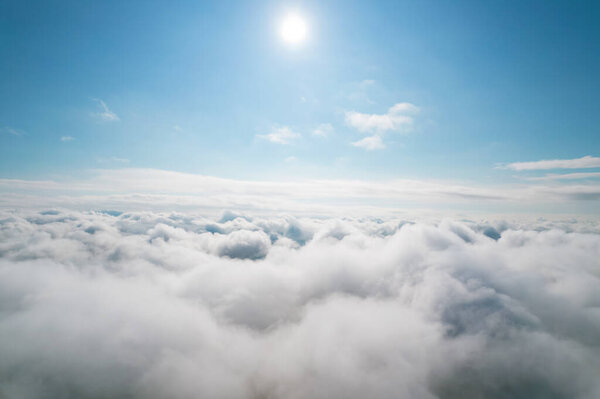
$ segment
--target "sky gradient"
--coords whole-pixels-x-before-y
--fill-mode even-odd
[[[45,2],[10,1],[0,4],[0,177],[10,186],[10,179],[80,181],[96,170],[152,169],[246,181],[279,181],[313,179],[384,181],[403,179],[444,182],[449,184],[517,186],[540,184],[565,187],[584,186],[587,199],[599,199],[600,122],[600,26],[600,7],[597,2],[417,2],[302,1],[298,2],[242,1],[208,2]],[[302,16],[309,27],[306,42],[292,46],[282,41],[278,28],[283,17],[292,11]],[[588,163],[552,164],[550,168],[514,168],[509,164],[547,160],[575,160],[588,156]],[[576,208],[594,210],[589,203]]]
[[[0,0],[0,399],[548,399],[600,399],[600,1],[462,0],[296,0],[125,1],[121,0]]]

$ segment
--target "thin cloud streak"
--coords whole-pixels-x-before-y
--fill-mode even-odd
[[[130,160],[126,158],[115,157],[113,156],[114,157],[102,158],[104,157],[97,158],[97,162],[100,163],[118,163],[125,164],[130,162]]]
[[[261,134],[257,135],[258,138],[266,140],[272,143],[284,145],[290,144],[295,140],[301,137],[301,135],[292,131],[288,126],[284,126],[282,127],[277,127],[272,129],[271,133],[265,134]]]
[[[600,172],[582,172],[580,173],[554,174],[548,174],[544,176],[534,177],[528,177],[524,178],[525,180],[536,181],[559,180],[570,180],[585,179],[589,179],[600,178]]]
[[[9,127],[5,127],[1,129],[0,130],[8,134],[16,137],[20,137],[25,136],[25,132],[19,129],[17,129]]]
[[[104,121],[109,122],[115,122],[120,120],[120,119],[114,112],[110,110],[106,103],[103,100],[99,99],[94,99],[99,105],[101,109],[101,111],[94,114],[95,115]]]
[[[517,162],[504,165],[498,165],[496,169],[508,169],[517,171],[532,170],[564,169],[574,169],[593,168],[600,167],[600,157],[587,156],[574,159],[565,159],[545,160],[526,162]]]

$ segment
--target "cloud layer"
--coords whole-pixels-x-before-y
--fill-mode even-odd
[[[596,223],[575,220],[523,222],[491,221],[440,221],[273,217],[251,217],[227,211],[218,220],[186,213],[37,211],[0,212],[0,398],[165,398],[482,398],[595,398],[600,396],[600,226]]]
[[[49,206],[85,209],[101,207],[131,210],[154,209],[216,209],[231,208],[251,211],[286,212],[331,216],[335,214],[348,215],[385,215],[407,209],[424,208],[448,209],[485,210],[489,212],[511,212],[516,211],[576,213],[586,212],[596,214],[600,197],[600,185],[596,182],[575,180],[567,183],[548,182],[495,185],[473,184],[449,181],[398,179],[377,181],[337,179],[315,179],[272,181],[239,180],[153,169],[126,168],[122,169],[88,171],[78,179],[70,177],[54,180],[34,180],[0,179],[0,207],[26,207]],[[123,163],[127,159],[107,158],[104,162]]]

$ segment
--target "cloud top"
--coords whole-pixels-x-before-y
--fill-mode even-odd
[[[288,215],[264,217],[228,212],[220,218],[207,218],[190,213],[121,212],[77,212],[46,209],[33,212],[0,212],[0,396],[10,398],[98,397],[181,398],[431,398],[525,396],[530,397],[591,398],[600,396],[597,376],[600,369],[600,317],[596,310],[600,301],[600,225],[576,220],[523,222],[385,219],[296,218]]]

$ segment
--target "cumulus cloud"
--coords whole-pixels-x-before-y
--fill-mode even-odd
[[[102,120],[108,122],[115,122],[120,120],[120,119],[114,112],[110,110],[106,103],[103,100],[99,99],[94,99],[97,103],[100,109],[100,111],[95,113],[94,115],[98,117]]]
[[[566,159],[544,160],[528,162],[517,162],[496,166],[500,169],[509,169],[518,171],[531,170],[565,169],[570,169],[593,168],[600,167],[600,157],[584,156],[584,157],[573,159]]]
[[[389,109],[386,114],[369,114],[352,111],[346,112],[345,117],[347,125],[355,128],[361,132],[382,133],[388,131],[393,131],[406,132],[413,123],[414,119],[413,115],[420,110],[415,105],[408,103],[397,103]]]
[[[369,136],[359,140],[351,143],[352,146],[363,148],[369,151],[378,149],[382,149],[386,148],[379,135],[375,135],[373,136]]]
[[[118,163],[125,164],[130,162],[130,160],[126,158],[115,157],[113,156],[111,157],[99,157],[97,158],[97,162],[102,163]]]
[[[276,127],[272,129],[271,133],[265,134],[260,134],[256,136],[260,138],[269,141],[273,143],[285,145],[290,144],[295,140],[301,137],[301,135],[292,131],[289,127],[284,126],[282,127]]]
[[[600,225],[589,220],[477,221],[398,219],[297,218],[287,215],[266,217],[229,212],[216,219],[190,213],[122,212],[113,211],[79,212],[49,209],[40,211],[0,211],[0,396],[8,398],[108,397],[155,398],[440,398],[515,397],[592,398],[600,396],[600,312]]]

